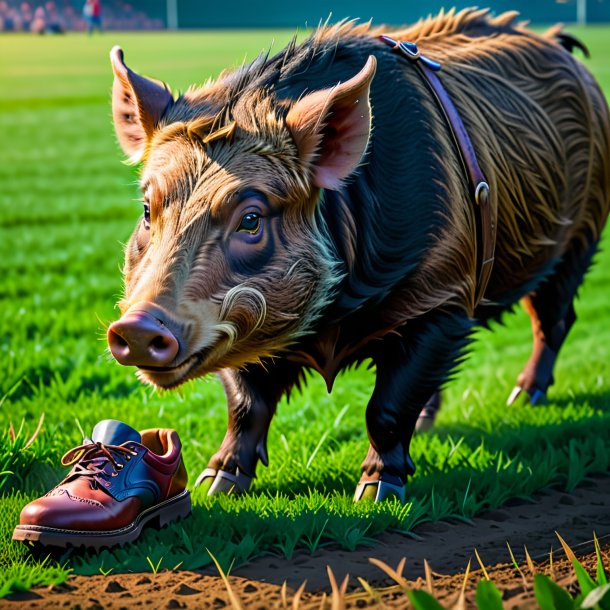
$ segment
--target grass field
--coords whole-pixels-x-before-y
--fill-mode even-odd
[[[505,318],[506,326],[484,332],[458,378],[449,387],[436,430],[413,440],[413,457],[419,469],[409,484],[410,504],[355,505],[350,501],[367,445],[363,414],[374,376],[365,368],[342,375],[329,397],[321,380],[313,376],[303,394],[282,405],[269,435],[270,468],[261,468],[251,494],[242,498],[196,498],[193,518],[161,532],[147,531],[139,543],[118,551],[42,560],[30,557],[25,547],[9,541],[21,507],[57,481],[59,457],[104,417],[120,418],[137,428],[174,427],[184,441],[186,464],[193,481],[222,440],[226,426],[225,401],[220,383],[211,378],[192,383],[177,393],[161,395],[139,385],[132,371],[109,361],[105,353],[103,325],[117,316],[114,304],[121,289],[122,247],[140,213],[135,170],[122,164],[110,121],[108,52],[113,44],[122,44],[129,65],[183,89],[255,54],[274,38],[278,49],[291,37],[289,32],[248,31],[171,34],[108,34],[90,39],[79,35],[52,38],[17,36],[0,36],[0,461],[0,597],[15,589],[64,580],[71,570],[85,574],[111,571],[201,567],[211,562],[207,547],[225,568],[269,551],[291,556],[293,549],[337,542],[348,549],[367,542],[387,527],[407,533],[417,522],[453,517],[469,519],[485,508],[553,485],[571,489],[590,472],[608,472],[610,465],[610,239],[583,287],[577,306],[579,320],[564,346],[548,406],[505,408],[505,401],[530,350],[529,322],[521,311]],[[590,66],[610,97],[610,28],[573,29],[591,48]],[[44,413],[41,435],[28,447],[24,446]]]

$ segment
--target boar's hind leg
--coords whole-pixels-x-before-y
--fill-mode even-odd
[[[207,467],[198,478],[194,485],[208,487],[207,495],[218,493],[239,493],[247,491],[255,474],[256,466],[259,459],[267,466],[268,462],[266,443],[268,430],[278,402],[283,394],[297,382],[301,367],[292,363],[279,361],[265,365],[253,365],[242,371],[231,369],[224,369],[219,375],[224,385],[228,404],[228,428],[224,439],[219,449],[210,460]]]
[[[441,389],[435,391],[425,404],[419,415],[415,428],[416,432],[427,432],[434,424],[436,417],[441,406]]]
[[[585,248],[573,247],[564,255],[552,276],[548,279],[535,291],[523,298],[523,304],[531,318],[533,337],[533,347],[531,356],[518,378],[517,385],[510,394],[507,404],[512,405],[520,395],[526,393],[530,403],[535,404],[544,401],[549,386],[554,383],[553,368],[559,351],[569,331],[576,319],[573,303],[577,290],[582,281],[597,248],[597,242]]]
[[[377,373],[375,387],[366,412],[367,429],[370,442],[369,451],[362,465],[362,476],[356,490],[354,500],[369,499],[379,501],[389,497],[397,497],[404,502],[404,486],[408,477],[415,469],[409,454],[409,446],[420,412],[430,397],[445,381],[469,342],[469,336],[473,323],[463,312],[438,311],[407,323],[403,335],[388,335],[380,345],[374,357]]]

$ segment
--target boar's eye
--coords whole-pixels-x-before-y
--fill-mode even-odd
[[[242,216],[240,223],[236,230],[238,232],[246,232],[252,234],[256,234],[260,228],[261,222],[261,217],[258,213],[252,212],[248,212]]]
[[[146,200],[143,204],[144,210],[144,219],[145,227],[148,228],[150,227],[150,205]]]

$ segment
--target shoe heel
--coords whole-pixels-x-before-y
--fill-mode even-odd
[[[188,517],[191,512],[191,499],[189,491],[185,490],[172,501],[162,508],[158,515],[158,522],[160,528],[164,527],[170,523],[179,519]]]

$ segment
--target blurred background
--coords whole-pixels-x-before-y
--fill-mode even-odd
[[[348,17],[366,20],[373,19],[375,23],[399,24],[412,22],[429,13],[435,13],[444,6],[442,0],[422,0],[398,3],[392,0],[372,2],[368,0],[310,0],[306,2],[288,3],[282,0],[267,0],[264,5],[248,0],[234,0],[229,3],[204,2],[199,0],[89,0],[0,0],[0,31],[62,32],[72,30],[86,30],[97,24],[111,30],[189,29],[238,27],[249,28],[271,27],[275,28],[313,27],[330,16],[332,20]],[[495,12],[518,10],[524,18],[536,23],[564,22],[591,23],[610,22],[610,0],[493,0],[484,4]],[[458,9],[478,4],[470,0],[458,0],[451,4]]]

